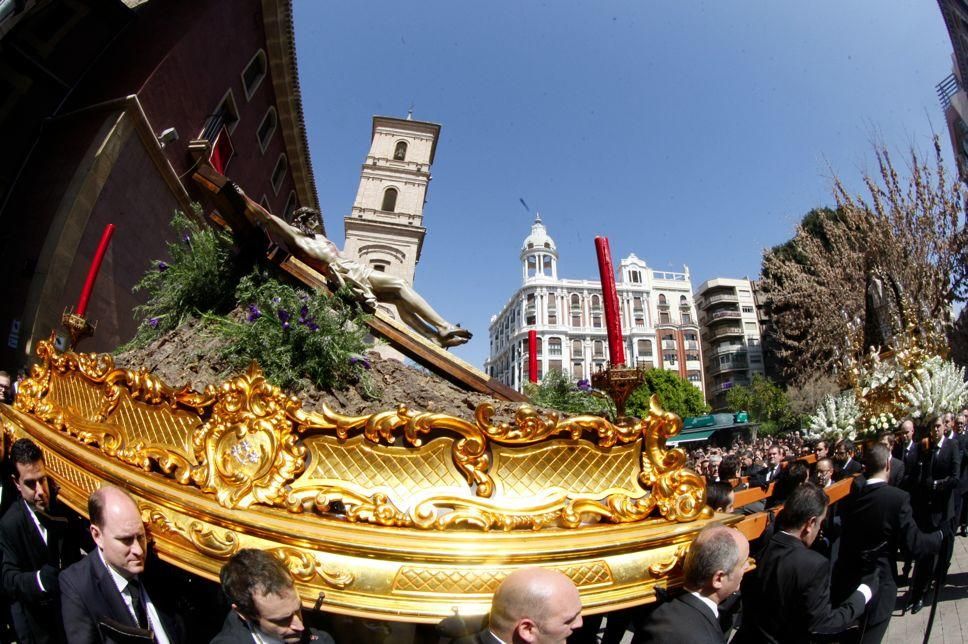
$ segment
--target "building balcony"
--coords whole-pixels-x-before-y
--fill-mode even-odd
[[[709,337],[712,339],[718,339],[723,337],[734,336],[744,337],[744,332],[742,327],[735,327],[729,326],[715,329]]]
[[[712,313],[707,316],[708,323],[716,322],[721,320],[742,319],[742,314],[740,311],[726,310],[721,310]]]
[[[661,347],[662,345],[662,349],[673,350],[677,349],[677,344],[675,340],[662,340]]]
[[[711,305],[719,303],[734,303],[738,304],[739,300],[737,295],[733,293],[721,293],[708,296],[702,296],[703,301],[701,308],[704,310]]]
[[[685,348],[688,352],[689,350],[698,351],[699,349],[699,343],[696,341],[685,341]]]
[[[735,361],[731,362],[714,364],[709,366],[706,371],[708,375],[713,375],[735,371],[747,371],[749,367],[748,363],[745,361]]]

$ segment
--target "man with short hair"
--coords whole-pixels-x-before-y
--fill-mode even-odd
[[[878,644],[886,633],[897,596],[897,586],[894,578],[897,568],[897,553],[901,547],[917,558],[932,554],[940,548],[942,537],[940,530],[928,535],[920,531],[914,522],[908,493],[888,484],[892,462],[888,446],[878,443],[870,447],[865,454],[866,483],[858,492],[847,499],[849,506],[843,517],[842,545],[835,572],[835,599],[849,595],[865,575],[877,569],[879,586],[875,588],[875,599],[869,608],[862,640],[863,644]]]
[[[14,389],[13,389],[11,376],[8,372],[0,370],[0,403],[11,403],[13,400]]]
[[[570,635],[582,626],[581,601],[577,588],[570,578],[558,571],[534,567],[516,570],[508,575],[501,583],[493,595],[488,627],[477,637],[482,644],[517,644],[522,642],[546,644],[564,644]]]
[[[835,445],[833,460],[839,469],[835,474],[835,479],[838,480],[861,473],[862,467],[860,463],[853,458],[856,452],[856,447],[853,441],[849,439],[841,439]]]
[[[895,444],[895,438],[892,433],[888,432],[883,434],[879,437],[879,443],[885,445],[888,450],[890,462],[890,475],[888,484],[894,487],[900,487],[901,483],[905,477],[905,467],[904,462],[892,455]],[[866,457],[865,455],[865,473],[866,471]]]
[[[777,530],[757,563],[755,571],[747,576],[742,588],[744,622],[738,642],[768,642],[805,643],[818,636],[832,635],[843,631],[858,618],[873,595],[869,584],[863,583],[841,604],[835,608],[830,604],[830,563],[824,556],[810,549],[819,532],[827,511],[828,498],[820,488],[809,482],[799,486],[791,493],[776,520]]]
[[[827,440],[819,440],[815,445],[813,451],[819,463],[819,460],[829,458],[829,446]]]
[[[905,472],[899,486],[910,493],[914,490],[919,455],[917,442],[915,440],[915,426],[912,419],[907,418],[902,421],[896,434],[896,440],[892,455],[904,464]]]
[[[726,640],[719,621],[719,605],[739,589],[742,578],[748,569],[749,544],[746,538],[737,530],[716,524],[708,526],[699,533],[687,552],[683,570],[685,592],[671,601],[662,604],[653,611],[643,627],[633,639],[633,643],[686,642],[693,644],[724,644]]]
[[[65,642],[65,635],[59,620],[49,618],[60,613],[60,597],[59,577],[63,569],[80,558],[80,523],[54,501],[42,451],[32,440],[24,438],[15,442],[10,451],[13,481],[21,498],[10,507],[0,523],[0,545],[3,587],[12,600],[11,618],[20,643]]]
[[[761,473],[762,481],[756,484],[766,484],[773,483],[779,476],[781,470],[782,454],[781,449],[778,445],[774,445],[768,448],[766,455],[767,457],[766,469]]]
[[[956,441],[944,436],[945,424],[943,416],[938,416],[929,423],[929,446],[919,456],[917,482],[912,498],[916,523],[924,532],[932,532],[940,529],[954,535],[954,498],[960,479],[962,452]],[[953,550],[953,539],[947,539],[938,555],[930,554],[917,559],[911,581],[910,605],[913,614],[923,608],[923,597],[926,589],[935,572],[942,566],[948,566]]]
[[[822,489],[829,487],[833,483],[834,466],[831,458],[822,458],[816,462],[813,481],[816,485]]]
[[[92,493],[88,501],[88,511],[91,524],[90,529],[96,548],[83,559],[64,570],[60,577],[63,622],[70,644],[107,644],[120,641],[152,641],[158,644],[177,644],[185,640],[181,624],[164,605],[175,599],[172,595],[152,586],[150,579],[146,579],[147,542],[144,524],[136,502],[126,491],[107,484]]]
[[[267,552],[254,549],[242,549],[225,564],[219,574],[223,591],[231,602],[231,609],[219,634],[212,640],[211,644],[238,644],[242,643],[263,644],[268,642],[333,644],[334,640],[329,634],[307,627],[303,622],[301,601],[295,589],[291,575],[282,563]]]

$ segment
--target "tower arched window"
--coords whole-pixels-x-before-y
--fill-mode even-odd
[[[383,198],[381,210],[389,212],[393,212],[395,211],[398,192],[396,188],[390,187],[385,190]]]
[[[393,157],[393,159],[399,161],[403,161],[406,159],[407,147],[407,143],[404,141],[398,141],[395,146]]]
[[[667,305],[667,302],[665,294],[660,294],[658,300],[658,304],[661,306]]]

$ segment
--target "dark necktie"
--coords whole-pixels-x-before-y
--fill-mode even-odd
[[[128,583],[128,591],[130,594],[132,605],[139,627],[147,629],[149,625],[143,598],[143,592],[140,582],[136,579],[131,579]]]

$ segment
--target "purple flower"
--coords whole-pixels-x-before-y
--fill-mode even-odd
[[[148,322],[149,326],[153,329],[157,329],[160,322],[160,319],[157,317],[151,317]]]
[[[281,302],[281,298],[277,296],[278,297],[273,297],[271,301],[272,301],[273,304],[278,304]]]
[[[282,324],[282,329],[285,331],[290,329],[290,325],[288,321],[284,321]]]
[[[257,319],[262,316],[261,312],[255,304],[250,304],[248,308],[248,312],[246,318],[248,322],[253,322]]]
[[[158,261],[157,266],[157,270],[161,272],[167,271],[170,266],[166,262],[162,261]]]
[[[586,392],[591,391],[592,387],[590,383],[587,379],[580,379],[576,385],[579,390]]]
[[[290,313],[284,309],[277,309],[277,314],[281,322],[285,323],[289,321],[291,317]]]
[[[188,244],[190,245],[191,241],[191,236],[187,233],[185,233],[182,239],[183,243]]]
[[[310,330],[314,332],[319,330],[318,326],[314,321],[310,320],[309,321],[307,325]]]
[[[349,365],[354,365],[358,364],[366,369],[370,369],[371,366],[369,361],[363,356],[356,354],[350,356],[349,361]]]
[[[308,313],[309,313],[308,306],[305,305],[301,307],[300,312],[300,316],[303,320],[307,319]]]

